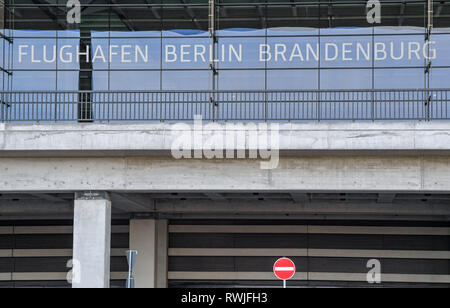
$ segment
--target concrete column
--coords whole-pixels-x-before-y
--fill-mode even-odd
[[[164,219],[156,220],[157,239],[156,244],[156,288],[168,288],[168,220]]]
[[[133,273],[134,273],[135,283],[136,288],[167,288],[168,256],[168,224],[167,220],[146,219],[132,219],[130,222],[130,249],[137,250],[138,253]]]
[[[72,285],[73,288],[109,288],[110,282],[110,253],[111,231],[111,203],[107,193],[95,193],[77,193],[75,197],[74,212],[73,256],[74,264],[73,272],[74,274]]]

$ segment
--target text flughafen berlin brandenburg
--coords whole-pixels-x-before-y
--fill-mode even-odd
[[[326,43],[322,45],[310,43],[303,43],[285,44],[281,43],[267,44],[255,44],[255,46],[245,46],[241,44],[223,44],[219,46],[218,51],[214,56],[212,46],[207,44],[167,44],[163,46],[163,61],[167,63],[175,62],[188,63],[226,62],[231,63],[240,63],[247,57],[252,57],[261,62],[296,62],[319,61],[319,59],[326,61],[371,61],[373,56],[374,61],[392,60],[394,61],[427,59],[432,60],[438,56],[434,41],[421,42],[413,41],[403,41],[397,42],[391,41],[387,42],[366,43],[360,42]],[[151,58],[151,44],[137,45],[126,44],[105,46],[97,45],[92,47],[87,46],[86,50],[80,51],[80,47],[76,45],[42,45],[38,46],[30,45],[18,45],[18,63],[55,63],[58,59],[63,63],[79,62],[82,56],[86,62],[94,62],[146,63],[160,60]]]

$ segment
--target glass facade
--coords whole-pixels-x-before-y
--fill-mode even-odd
[[[212,11],[209,0],[169,0],[81,1],[80,24],[67,20],[74,8],[65,0],[9,0],[4,3],[0,48],[1,86],[3,90],[270,90],[379,89],[413,89],[427,87],[426,66],[432,61],[431,87],[448,89],[450,68],[450,1],[434,1],[432,34],[427,41],[427,1],[381,1],[381,23],[369,23],[367,2],[354,0],[345,1],[215,0]]]

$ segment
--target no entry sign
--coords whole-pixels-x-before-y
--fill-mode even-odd
[[[295,265],[293,261],[288,258],[283,257],[279,259],[275,262],[273,267],[273,271],[275,275],[278,279],[283,280],[283,286],[286,287],[286,280],[290,279],[294,276],[295,272]]]

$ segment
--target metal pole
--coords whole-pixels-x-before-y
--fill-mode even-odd
[[[131,287],[132,271],[131,263],[130,261],[128,268],[128,275],[126,283],[126,288],[133,288]]]
[[[212,58],[210,63],[210,67],[212,74],[212,86],[211,88],[212,92],[210,97],[210,101],[212,104],[212,113],[213,121],[215,121],[216,106],[217,106],[215,93],[216,87],[217,72],[216,65],[216,54],[217,48],[216,48],[218,44],[215,32],[216,32],[216,4],[215,0],[209,0],[209,33],[211,40],[211,46],[212,52],[211,50]]]
[[[128,275],[126,283],[126,288],[134,288],[135,286],[133,274],[133,270],[137,254],[137,251],[135,250],[128,250],[126,253],[128,265]]]
[[[286,280],[283,280],[283,288],[286,288]]]
[[[427,51],[427,61],[425,73],[426,73],[426,86],[427,90],[426,105],[426,120],[429,121],[430,119],[430,111],[432,98],[432,94],[431,90],[432,86],[431,84],[432,68],[432,62],[430,59],[430,45],[428,44]],[[433,27],[433,0],[427,0],[427,20],[426,39],[426,43],[431,42],[431,35]]]

